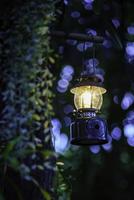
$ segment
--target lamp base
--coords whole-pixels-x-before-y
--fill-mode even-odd
[[[70,127],[71,138],[70,139],[71,144],[78,145],[97,145],[104,144],[108,142],[107,137],[107,125],[105,120],[99,117],[96,117],[92,118],[88,118],[90,119],[84,118],[86,119],[80,118],[82,119],[77,119],[73,122],[72,123]]]

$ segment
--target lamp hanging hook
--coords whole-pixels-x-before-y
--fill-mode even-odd
[[[86,69],[85,66],[85,58],[86,46],[86,42],[84,40],[83,46],[83,50],[82,59],[82,63],[83,73],[84,73]]]
[[[95,55],[96,57],[95,53],[96,53],[95,49],[96,51],[95,47],[95,43],[93,43],[93,74],[96,74],[96,70],[95,61]]]
[[[90,70],[85,67],[86,63],[85,62],[85,58],[86,46],[86,42],[85,40],[83,44],[83,48],[82,63],[82,70],[83,68],[82,72],[83,70],[82,74],[85,73],[92,74],[90,73],[95,74],[96,74],[95,57],[96,55],[96,46],[94,40],[93,43],[93,62],[92,66],[93,68],[93,72],[89,72]]]

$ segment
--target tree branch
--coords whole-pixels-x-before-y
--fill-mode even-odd
[[[89,35],[78,33],[66,33],[62,31],[51,31],[50,34],[50,36],[55,37],[63,38],[68,39],[72,39],[82,41],[86,41],[84,42],[88,41],[96,43],[103,43],[104,39],[102,36],[97,36]]]

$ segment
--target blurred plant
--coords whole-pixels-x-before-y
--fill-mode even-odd
[[[50,120],[53,115],[52,101],[54,96],[52,90],[54,78],[51,71],[51,64],[54,64],[56,56],[50,45],[49,28],[51,24],[55,19],[55,5],[56,1],[49,0],[45,1],[34,1],[24,2],[21,6],[16,5],[10,10],[9,15],[4,15],[3,18],[2,30],[0,36],[2,40],[1,58],[3,59],[0,76],[1,76],[1,86],[0,90],[1,100],[0,129],[0,141],[1,145],[0,150],[0,166],[1,186],[0,198],[4,200],[4,186],[9,180],[7,180],[8,173],[8,169],[15,171],[25,180],[33,182],[40,190],[45,199],[50,200],[51,198],[47,191],[44,188],[43,184],[34,177],[35,171],[41,171],[49,169],[54,170],[54,167],[50,161],[54,154],[50,149]],[[15,180],[10,180],[16,193],[16,198],[22,199],[21,194],[19,194],[19,186],[15,185]]]

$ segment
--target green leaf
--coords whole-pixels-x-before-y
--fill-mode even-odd
[[[16,144],[20,141],[20,137],[18,137],[9,142],[3,152],[3,158],[6,159],[7,159],[10,153],[11,152],[12,152]]]
[[[42,194],[44,197],[44,199],[49,200],[51,200],[51,198],[50,194],[46,191],[42,189],[41,190]]]
[[[44,128],[48,128],[50,125],[50,121],[47,121],[47,119],[44,123]]]
[[[38,187],[42,194],[44,198],[44,200],[51,200],[52,199],[50,195],[47,191],[42,188],[36,180],[32,178],[33,183]]]
[[[37,165],[37,168],[40,170],[44,170],[44,166],[40,165]]]
[[[10,162],[9,165],[13,167],[12,168],[17,170],[19,168],[20,164],[18,160],[19,159],[13,158],[9,159]]]
[[[56,165],[60,166],[64,166],[64,163],[62,162],[58,162],[60,161],[56,162]]]
[[[55,155],[56,154],[52,151],[46,150],[42,151],[41,152],[41,153],[44,157],[46,159],[50,158],[50,157]]]
[[[49,57],[49,59],[50,63],[54,64],[55,63],[55,59],[53,57]]]
[[[38,29],[38,33],[42,35],[46,34],[48,31],[48,27],[46,25],[45,27],[41,27]]]
[[[41,117],[37,114],[33,114],[32,119],[33,117],[33,121],[34,120],[40,121],[41,119]]]

